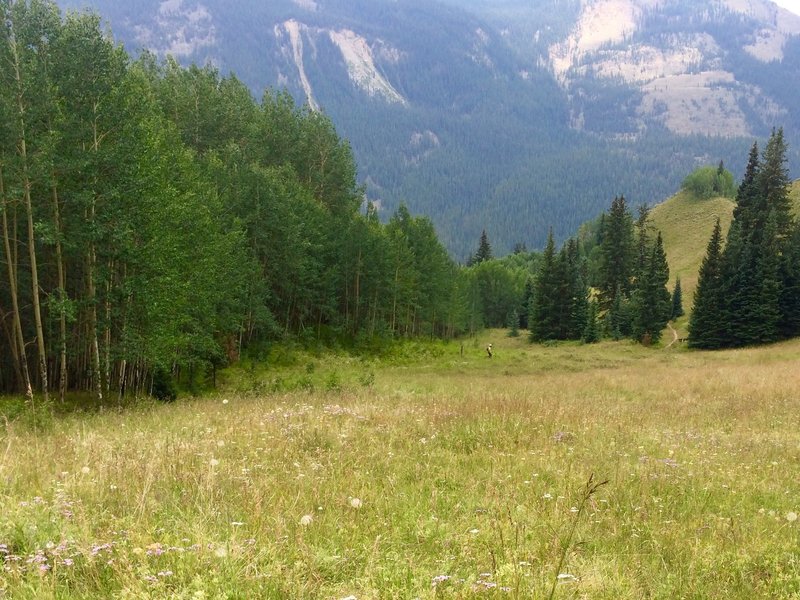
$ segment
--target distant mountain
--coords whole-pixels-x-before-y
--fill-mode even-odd
[[[429,214],[453,255],[462,260],[473,251],[484,227],[497,253],[519,242],[541,247],[551,225],[560,239],[574,232],[578,225],[607,207],[612,196],[623,192],[631,204],[655,203],[670,194],[697,164],[723,161],[737,173],[753,139],[766,136],[773,126],[785,126],[794,173],[800,168],[800,106],[795,93],[800,77],[800,18],[764,0],[292,0],[128,0],[62,0],[66,8],[88,3],[107,19],[115,35],[133,52],[143,48],[187,62],[212,63],[224,72],[233,71],[259,96],[266,87],[287,89],[299,100],[330,115],[340,133],[351,141],[369,197],[379,203],[386,217],[403,200],[413,212]]]

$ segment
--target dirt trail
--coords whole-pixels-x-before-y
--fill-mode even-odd
[[[665,347],[665,350],[669,348],[677,342],[678,342],[678,333],[673,327],[671,323],[667,323],[667,326],[671,332],[673,337],[672,341]]]

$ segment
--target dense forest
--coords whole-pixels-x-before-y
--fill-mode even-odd
[[[751,150],[745,175],[738,189],[733,221],[724,245],[719,220],[708,244],[707,252],[702,264],[691,318],[689,344],[694,347],[714,349],[767,343],[800,335],[800,222],[793,216],[789,193],[790,181],[786,164],[787,149],[782,129],[772,133],[761,156],[756,143]]]
[[[104,33],[98,17],[86,13],[63,16],[51,1],[3,2],[0,47],[0,201],[2,233],[0,304],[0,390],[63,396],[70,390],[90,391],[99,398],[151,391],[154,380],[175,375],[188,382],[248,352],[257,355],[272,341],[286,336],[329,343],[395,335],[453,335],[484,325],[482,298],[495,283],[492,272],[459,270],[439,242],[431,222],[400,207],[388,223],[381,223],[356,183],[356,166],[349,145],[339,138],[327,116],[296,106],[289,94],[268,92],[259,103],[236,77],[221,77],[213,68],[186,68],[145,55],[134,61]]]

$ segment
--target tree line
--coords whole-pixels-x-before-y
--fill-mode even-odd
[[[89,391],[99,399],[152,392],[154,381],[175,376],[188,383],[248,352],[257,355],[273,341],[288,336],[325,342],[402,335],[452,336],[482,324],[470,292],[473,280],[448,257],[429,219],[413,216],[402,205],[386,225],[378,221],[376,207],[365,204],[351,150],[324,115],[296,105],[288,94],[267,91],[259,103],[235,76],[221,77],[213,67],[184,67],[146,54],[134,61],[104,33],[96,14],[62,13],[50,0],[0,1],[0,277],[0,391],[63,396],[70,390]]]
[[[800,223],[793,217],[789,195],[790,181],[786,163],[787,148],[782,128],[773,132],[761,154],[756,143],[752,147],[744,177],[737,191],[733,222],[724,241],[718,219],[701,265],[690,323],[689,345],[698,348],[716,349],[767,343],[800,335]]]
[[[618,196],[613,201],[609,210],[601,216],[595,230],[582,243],[580,238],[570,238],[557,254],[551,231],[530,297],[527,323],[531,341],[564,340],[582,340],[595,343],[602,335],[618,339],[628,337],[649,344],[659,341],[663,329],[673,316],[673,299],[667,288],[669,271],[660,232],[654,231],[648,220],[648,210],[642,206],[635,222],[623,196]]]

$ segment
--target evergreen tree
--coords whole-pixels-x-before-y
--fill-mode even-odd
[[[779,278],[782,284],[780,299],[780,309],[781,319],[779,325],[779,331],[782,338],[790,338],[800,335],[800,222],[795,222],[791,237],[788,242],[785,252],[781,256]]]
[[[680,277],[677,277],[672,296],[672,306],[671,319],[677,319],[685,314],[682,303],[682,290]]]
[[[721,306],[722,302],[720,277],[722,253],[722,236],[719,218],[717,218],[706,252],[699,271],[697,288],[695,292],[694,302],[689,324],[689,347],[713,349],[721,347],[723,334],[721,324]]]
[[[721,256],[719,276],[719,304],[718,327],[720,331],[719,347],[734,347],[753,343],[758,337],[758,325],[756,321],[759,313],[760,289],[756,276],[757,250],[753,243],[753,236],[747,238],[743,236],[739,223],[734,221],[730,228],[726,244]]]
[[[619,288],[614,296],[613,302],[606,315],[606,328],[610,337],[615,340],[619,340],[632,335],[632,317],[630,303]]]
[[[757,188],[762,200],[762,207],[759,224],[765,226],[771,212],[774,212],[776,235],[781,241],[781,250],[785,240],[789,237],[792,226],[792,206],[789,197],[789,191],[791,183],[787,166],[787,146],[784,139],[783,129],[781,128],[771,134],[763,153],[761,168],[756,179]]]
[[[663,247],[662,238],[660,232],[649,252],[643,273],[638,277],[635,291],[633,297],[633,335],[640,341],[648,340],[652,342],[657,342],[670,317],[671,312],[670,295],[666,287],[669,277],[669,271]]]
[[[761,168],[758,146],[755,142],[750,151],[745,173],[736,195],[736,204],[733,215],[733,220],[739,224],[740,229],[745,237],[749,237],[758,228],[757,215],[760,210],[759,199],[758,179]]]
[[[541,265],[534,284],[534,291],[528,318],[530,341],[543,341],[553,339],[558,339],[560,329],[558,296],[560,284],[558,269],[558,258],[555,251],[555,245],[552,230],[550,230]]]
[[[478,248],[475,254],[470,259],[467,266],[471,266],[489,260],[493,258],[492,250],[485,230],[484,228],[481,235]]]
[[[597,319],[598,312],[597,303],[591,299],[588,304],[586,325],[582,335],[583,342],[589,344],[598,342],[600,338],[600,334]]]
[[[600,278],[599,285],[602,304],[607,308],[613,305],[617,294],[621,293],[626,297],[630,294],[635,261],[634,254],[633,224],[631,215],[627,208],[624,196],[615,198],[607,215],[603,221],[603,228],[602,232]]]
[[[757,303],[754,304],[753,326],[754,332],[752,338],[748,343],[769,343],[780,339],[779,324],[781,319],[780,302],[782,287],[782,283],[779,279],[780,249],[780,241],[777,233],[778,229],[778,222],[777,211],[772,210],[768,218],[761,247],[759,248],[758,261],[755,267],[755,280],[758,285]]]

